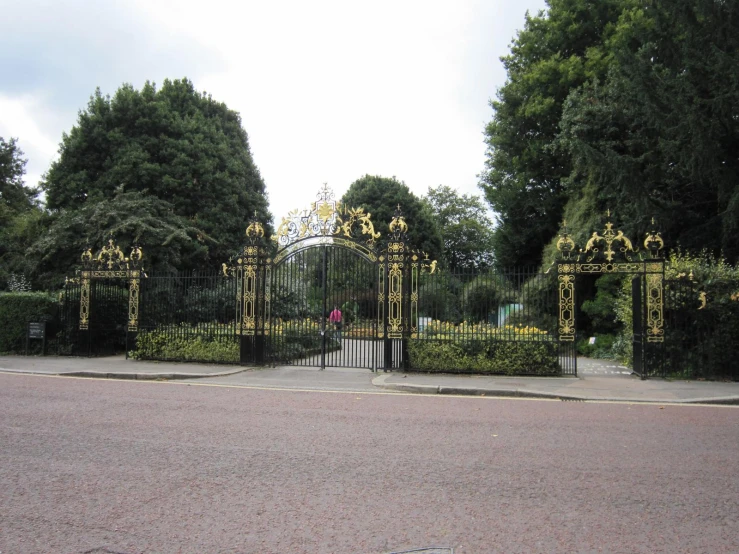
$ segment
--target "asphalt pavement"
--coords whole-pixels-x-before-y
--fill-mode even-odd
[[[3,373],[0,384],[0,552],[18,554],[56,553],[99,554],[123,553],[395,554],[442,546],[456,554],[606,553],[627,554],[739,553],[739,482],[735,473],[739,451],[739,407],[598,402],[389,393],[324,392],[207,385],[200,381],[146,381],[74,378]],[[341,372],[297,370],[316,380]],[[358,379],[362,374],[347,372],[335,381]],[[239,373],[273,375],[273,369]]]
[[[366,369],[332,367],[321,370],[315,367],[289,366],[254,368],[213,364],[154,362],[137,361],[118,356],[96,358],[0,356],[0,372],[27,373],[76,377],[147,380],[172,380],[185,381],[193,379],[215,385],[278,389],[355,391],[359,392],[394,391],[406,393],[549,398],[578,401],[608,401],[676,403],[739,404],[739,382],[671,380],[656,378],[642,380],[614,361],[578,359],[578,377],[519,377],[421,373],[396,371],[375,373]]]

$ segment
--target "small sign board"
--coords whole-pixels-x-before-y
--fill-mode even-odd
[[[42,340],[42,355],[45,355],[46,349],[46,321],[40,322],[28,322],[26,341],[26,355],[28,355],[29,341],[35,339]]]
[[[589,343],[590,345],[594,345],[596,342],[596,337],[590,337],[589,339]]]
[[[28,339],[45,339],[46,322],[29,322],[28,327]]]

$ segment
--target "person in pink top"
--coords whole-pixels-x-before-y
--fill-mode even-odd
[[[339,346],[341,346],[342,332],[343,323],[342,322],[342,312],[338,308],[338,306],[334,306],[334,308],[329,317],[329,321],[334,325],[335,331],[335,335],[338,339],[339,343]]]

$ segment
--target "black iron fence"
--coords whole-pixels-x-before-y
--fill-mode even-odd
[[[356,258],[351,252],[314,250],[299,253],[269,273],[270,313],[263,325],[265,359],[268,363],[319,366],[346,366],[373,369],[389,368],[422,371],[449,371],[483,373],[550,375],[576,375],[575,342],[559,342],[557,332],[557,302],[556,276],[531,270],[477,272],[473,271],[420,273],[416,296],[407,295],[407,338],[386,338],[379,310],[382,302],[377,286],[378,266]],[[237,304],[242,297],[239,280],[219,272],[194,272],[186,273],[150,274],[140,281],[136,330],[126,330],[129,313],[127,284],[116,280],[94,281],[91,285],[88,329],[80,329],[80,282],[70,282],[64,291],[61,315],[65,353],[76,355],[103,355],[123,351],[137,359],[223,363],[245,363],[244,343],[256,339],[239,335]],[[340,327],[330,320],[330,313],[337,306],[343,315]]]
[[[138,331],[133,342],[130,354],[137,359],[226,363],[240,363],[240,343],[236,331],[236,315],[237,281],[217,272],[189,272],[191,273],[153,274],[141,281]]]
[[[358,262],[351,256],[312,260],[313,254],[299,255],[270,275],[270,294],[272,310],[265,326],[265,358],[268,363],[306,365],[345,365],[374,369],[391,368],[429,372],[444,371],[500,374],[577,375],[575,342],[558,340],[559,304],[556,276],[534,270],[437,272],[420,274],[416,297],[409,298],[407,338],[384,338],[375,279],[377,266]],[[218,272],[151,274],[140,281],[137,330],[128,330],[129,288],[124,279],[93,280],[90,287],[87,330],[80,327],[81,283],[70,281],[61,295],[58,330],[53,340],[54,352],[71,355],[103,355],[126,352],[139,359],[243,364],[243,340],[237,325],[238,280]],[[644,354],[656,375],[692,378],[739,378],[739,298],[735,283],[714,282],[704,289],[688,279],[664,281],[664,343],[645,343]],[[340,330],[328,318],[335,305],[344,313]]]
[[[497,374],[576,375],[575,342],[561,342],[557,335],[558,312],[558,297],[555,274],[540,273],[536,268],[503,271],[463,271],[422,274],[418,291],[418,306],[416,328],[408,344],[409,369],[421,371],[468,372]]]
[[[714,379],[726,378],[735,380],[739,379],[739,296],[736,283],[728,281],[714,281],[703,287],[688,279],[666,280],[665,289],[665,338],[661,376]]]

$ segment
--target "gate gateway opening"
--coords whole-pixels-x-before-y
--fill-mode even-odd
[[[647,233],[643,244],[647,254],[634,246],[621,230],[614,230],[609,209],[603,233],[593,232],[584,249],[574,253],[576,247],[567,230],[566,221],[556,245],[560,255],[557,261],[557,274],[559,293],[559,319],[558,323],[559,341],[575,343],[576,337],[576,276],[614,273],[632,275],[632,305],[633,323],[632,327],[633,371],[643,378],[659,370],[662,362],[664,335],[664,260],[661,255],[664,244],[652,218],[652,230]]]
[[[74,279],[67,279],[65,286],[65,301],[61,316],[65,324],[66,339],[74,355],[109,355],[127,352],[135,345],[139,319],[139,296],[141,280],[145,275],[141,262],[143,257],[143,250],[134,244],[127,258],[112,238],[94,255],[89,247],[81,255],[82,269]],[[69,325],[78,316],[77,325]]]
[[[289,364],[322,367],[351,367],[375,370],[402,367],[408,362],[407,339],[417,330],[419,273],[423,271],[435,272],[436,262],[407,245],[407,225],[399,206],[389,226],[390,234],[386,243],[379,247],[380,233],[376,232],[370,215],[361,208],[347,208],[336,200],[333,192],[325,185],[309,209],[292,211],[282,221],[273,237],[277,247],[266,245],[264,227],[254,220],[246,230],[247,242],[235,261],[222,265],[223,274],[236,278],[238,303],[236,329],[241,338],[241,363]],[[332,321],[334,309],[341,312],[341,322]]]

